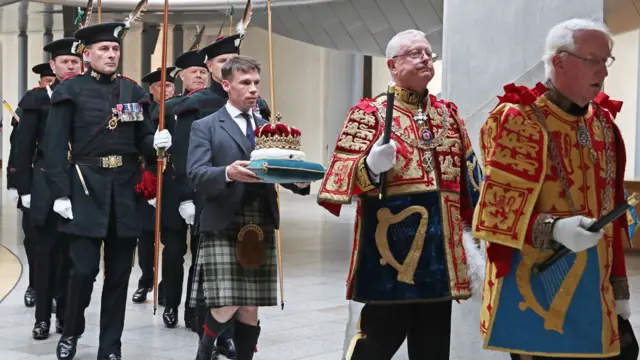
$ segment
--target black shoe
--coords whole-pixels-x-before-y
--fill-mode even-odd
[[[221,339],[219,338],[216,345],[216,349],[220,354],[225,356],[229,359],[231,360],[235,360],[236,358],[236,351],[235,344],[232,338],[223,338]]]
[[[30,308],[35,306],[36,296],[36,292],[34,288],[30,287],[28,287],[24,295],[24,302],[25,306]]]
[[[57,311],[57,302],[55,298],[52,301],[52,314],[55,314]]]
[[[75,357],[77,349],[77,342],[80,336],[62,336],[59,341],[57,345],[56,353],[58,360],[71,360]]]
[[[178,321],[178,311],[176,308],[172,308],[166,307],[163,313],[163,321],[166,327],[170,328],[174,328],[177,325]]]
[[[58,318],[57,320],[56,318],[56,323],[55,325],[56,329],[56,333],[58,334],[62,334],[63,332],[63,325],[62,320]]]
[[[49,338],[50,332],[50,323],[46,321],[40,321],[36,322],[32,331],[32,335],[33,339],[38,340],[44,340],[48,338]]]
[[[132,299],[133,303],[144,303],[147,299],[147,294],[152,291],[152,288],[139,287],[134,293]]]

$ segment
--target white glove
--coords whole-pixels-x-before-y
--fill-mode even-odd
[[[24,207],[29,209],[30,208],[31,196],[30,194],[26,194],[28,195],[24,195],[20,196],[22,204]]]
[[[172,146],[172,137],[169,131],[165,129],[161,131],[157,130],[154,137],[154,141],[153,145],[156,150],[159,148],[163,148],[165,150]]]
[[[603,236],[605,231],[601,230],[598,232],[590,232],[585,230],[595,222],[595,220],[580,216],[574,216],[568,218],[560,219],[555,222],[553,230],[553,239],[562,244],[573,252],[578,252],[586,250],[596,245]]]
[[[378,141],[375,143],[366,159],[366,163],[370,171],[376,176],[392,168],[396,161],[396,144],[392,139],[386,144],[382,145],[383,139],[381,136]]]
[[[53,206],[53,210],[57,213],[62,217],[66,219],[73,220],[72,206],[71,202],[69,198],[64,197],[55,200]]]
[[[152,198],[154,199],[151,199],[147,201],[149,205],[153,206],[155,209],[156,205],[156,198]]]
[[[19,197],[19,195],[17,189],[13,188],[9,188],[8,191],[9,199],[12,201],[18,201]]]
[[[178,209],[180,214],[188,225],[192,225],[194,224],[195,214],[195,206],[193,202],[194,201],[189,200],[188,201],[184,201],[180,203],[179,209]]]
[[[629,319],[631,315],[631,311],[630,307],[629,300],[615,300],[617,314],[625,320]]]

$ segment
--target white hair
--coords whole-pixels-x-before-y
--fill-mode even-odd
[[[390,59],[398,55],[399,48],[405,38],[411,38],[418,37],[426,39],[426,34],[421,31],[413,29],[409,29],[398,33],[388,42],[386,50],[386,58]]]
[[[543,58],[546,78],[549,79],[553,76],[554,72],[552,61],[553,57],[562,51],[575,51],[575,34],[582,31],[599,31],[608,37],[611,49],[613,46],[613,37],[606,25],[600,22],[591,20],[574,18],[563,22],[554,26],[549,32],[546,39],[545,48],[545,52]]]

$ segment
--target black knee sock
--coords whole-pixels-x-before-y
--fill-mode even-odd
[[[257,343],[261,329],[258,322],[258,326],[254,326],[243,323],[240,321],[236,321],[235,326],[234,340],[235,342],[237,355],[236,356],[236,360],[252,360],[255,352],[257,352]]]

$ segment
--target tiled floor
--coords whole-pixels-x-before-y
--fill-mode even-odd
[[[282,207],[283,221],[282,225],[285,293],[286,304],[283,312],[277,307],[260,310],[263,330],[255,360],[340,360],[342,356],[345,326],[348,320],[349,305],[344,297],[346,273],[350,254],[353,208],[344,209],[342,218],[336,218],[319,208],[312,197],[302,198],[283,193]],[[151,303],[137,305],[128,301],[122,351],[125,359],[189,360],[194,358],[197,346],[197,336],[184,328],[182,323],[175,329],[165,329],[161,319],[162,308],[154,317]],[[22,303],[22,296],[26,287],[23,275],[15,290],[0,304],[0,360],[29,360],[42,359],[53,360],[57,335],[45,341],[32,341],[33,309],[26,309]],[[508,359],[504,354],[481,352],[477,330],[477,303],[469,301],[454,307],[452,345],[452,360],[487,360]],[[81,341],[76,359],[83,360],[95,359],[97,354],[101,276],[97,277],[91,305],[87,312],[87,328]],[[2,195],[0,243],[16,253],[24,261],[26,256],[18,238],[22,238],[15,206]],[[134,291],[140,272],[136,265],[131,276],[129,295]],[[403,347],[393,360],[407,359],[406,351]],[[640,289],[640,275],[632,278],[632,287]],[[629,267],[640,270],[640,260],[633,258]],[[640,301],[631,305],[636,313],[640,313]],[[640,327],[640,316],[634,319]]]

